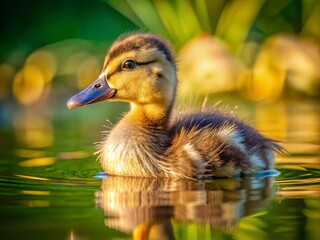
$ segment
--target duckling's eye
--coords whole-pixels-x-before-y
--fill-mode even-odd
[[[123,63],[121,67],[123,69],[130,70],[134,69],[137,65],[137,63],[135,61],[131,60],[127,60],[124,62]]]

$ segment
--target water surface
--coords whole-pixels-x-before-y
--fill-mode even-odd
[[[0,144],[0,239],[128,239],[148,236],[152,239],[218,239],[320,239],[320,170],[319,150],[320,108],[316,101],[306,100],[294,100],[262,105],[248,104],[236,99],[226,99],[227,106],[238,106],[236,110],[241,117],[247,119],[264,134],[282,141],[284,146],[288,151],[288,155],[276,157],[276,169],[281,173],[277,176],[259,176],[242,178],[209,180],[203,181],[142,179],[105,176],[95,158],[93,143],[99,141],[102,125],[109,125],[105,119],[115,122],[121,112],[126,109],[126,105],[116,103],[112,104],[104,104],[67,111],[63,103],[47,108],[21,109],[6,105],[1,109]]]

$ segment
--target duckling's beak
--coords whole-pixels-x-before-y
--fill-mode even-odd
[[[73,96],[68,100],[67,105],[69,109],[77,107],[94,103],[106,100],[113,97],[117,90],[110,87],[105,79],[104,75],[102,75],[95,81],[85,89],[79,93]]]

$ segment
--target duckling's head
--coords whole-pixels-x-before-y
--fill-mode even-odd
[[[170,47],[167,42],[155,35],[151,34],[136,33],[123,36],[116,40],[111,47],[109,52],[106,56],[102,72],[98,78],[89,86],[85,90],[70,98],[67,104],[68,108],[72,108],[106,100],[131,102],[134,105],[141,106],[146,105],[170,107],[174,100],[177,85],[176,68],[175,61]]]

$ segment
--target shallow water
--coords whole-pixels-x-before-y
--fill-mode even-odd
[[[283,101],[267,105],[242,104],[238,99],[226,99],[228,106],[238,105],[237,112],[241,117],[249,119],[252,124],[265,134],[282,141],[289,154],[285,156],[278,156],[276,160],[276,169],[281,173],[277,176],[252,177],[229,179],[219,179],[207,181],[142,179],[105,176],[93,155],[94,149],[92,143],[98,141],[106,118],[113,122],[126,107],[122,104],[99,104],[70,111],[65,109],[64,103],[58,103],[49,107],[21,108],[4,104],[0,112],[0,233],[1,239],[127,239],[148,236],[152,239],[230,239],[320,239],[320,152],[320,116],[320,107],[316,101],[300,100]]]

